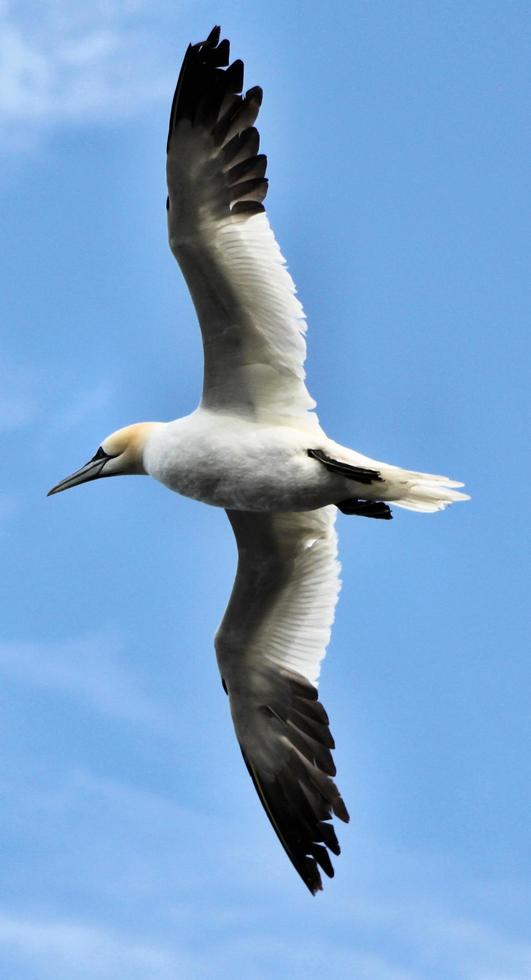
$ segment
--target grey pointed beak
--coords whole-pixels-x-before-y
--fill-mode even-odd
[[[80,484],[97,479],[103,475],[102,471],[107,461],[105,458],[90,461],[78,470],[57,484],[48,492],[47,496],[53,495]]]

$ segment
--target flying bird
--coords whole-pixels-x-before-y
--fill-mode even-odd
[[[188,416],[169,422],[145,422],[126,426],[107,437],[87,464],[51,489],[50,495],[92,480],[125,474],[148,474],[178,493],[226,510],[238,547],[237,573],[229,603],[215,638],[217,661],[243,758],[268,817],[294,867],[313,894],[322,888],[320,869],[331,878],[334,873],[329,853],[341,853],[331,818],[348,821],[348,812],[334,780],[333,741],[326,712],[318,698],[317,681],[330,634],[339,587],[335,518],[337,512],[389,521],[392,506],[432,513],[468,496],[456,490],[462,483],[376,461],[329,439],[321,427],[304,380],[306,318],[265,212],[267,156],[259,152],[259,134],[255,124],[262,100],[262,88],[252,87],[243,95],[243,61],[229,62],[229,43],[215,26],[205,41],[187,47],[172,104],[167,145],[167,215],[170,246],[190,290],[203,336],[204,382],[200,406]]]

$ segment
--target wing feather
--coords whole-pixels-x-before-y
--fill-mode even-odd
[[[334,816],[348,822],[348,813],[332,777],[336,772],[331,753],[334,746],[327,714],[319,700],[316,687],[321,663],[329,638],[339,587],[339,566],[336,558],[335,507],[306,513],[270,514],[227,512],[236,536],[239,556],[237,575],[231,599],[216,638],[217,657],[244,760],[268,816],[288,856],[312,893],[323,888],[319,868],[330,877],[334,874],[328,851],[339,855],[338,839],[329,821]]]
[[[315,406],[304,384],[306,347],[303,336],[306,326],[303,309],[295,294],[295,288],[263,208],[267,191],[266,156],[259,153],[259,135],[254,125],[262,100],[262,90],[254,86],[243,95],[243,63],[237,60],[224,70],[229,61],[229,41],[219,41],[219,29],[213,30],[205,42],[189,46],[183,62],[170,114],[167,163],[169,243],[188,285],[199,319],[203,338],[205,365],[202,405],[210,409],[249,415],[261,421],[296,419],[298,425],[316,428],[318,419],[310,410]]]

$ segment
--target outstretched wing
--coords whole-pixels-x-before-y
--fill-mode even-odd
[[[239,559],[236,579],[230,602],[216,637],[217,658],[243,757],[268,817],[292,863],[312,893],[322,889],[319,867],[331,878],[334,873],[328,852],[341,853],[330,819],[334,815],[348,822],[348,813],[332,777],[336,774],[331,752],[334,745],[327,714],[318,699],[316,684],[329,637],[340,583],[333,506],[309,512],[268,514],[227,511],[237,540]]]
[[[261,421],[296,416],[298,425],[317,426],[317,417],[308,411],[315,406],[304,384],[305,322],[303,310],[262,205],[267,192],[266,157],[259,153],[259,135],[254,125],[262,99],[262,90],[256,86],[243,95],[243,63],[237,59],[229,67],[229,40],[219,41],[220,29],[216,27],[205,41],[187,48],[172,105],[167,148],[168,220],[170,245],[186,280],[199,318],[203,339],[205,366],[202,406],[216,411],[248,414]]]

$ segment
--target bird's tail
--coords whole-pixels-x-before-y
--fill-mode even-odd
[[[391,490],[397,489],[397,495],[388,501],[398,507],[419,512],[433,512],[445,509],[449,504],[470,499],[468,494],[460,492],[457,488],[462,487],[463,483],[451,480],[448,477],[412,471],[399,470],[392,473],[382,473]]]
[[[345,499],[339,508],[346,513],[363,513],[367,516],[390,517],[390,513],[360,510],[360,502],[381,502],[418,512],[435,512],[445,509],[449,504],[470,499],[468,495],[457,490],[464,485],[445,476],[407,470],[395,465],[376,460],[328,440],[323,449],[309,451],[309,455],[317,459],[328,469],[359,485],[355,500]]]

